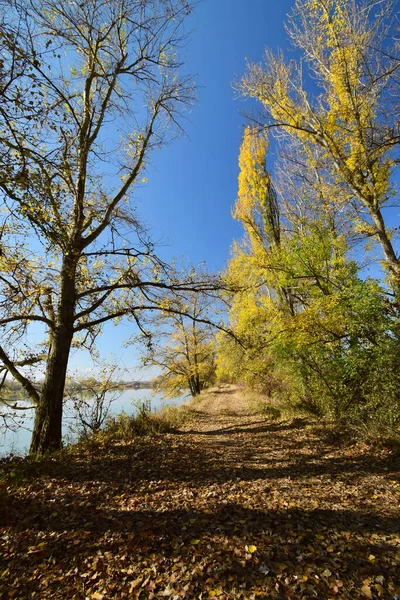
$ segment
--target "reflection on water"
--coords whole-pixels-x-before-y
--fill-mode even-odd
[[[22,456],[26,454],[29,448],[33,424],[34,414],[34,410],[30,410],[27,404],[27,411],[14,411],[11,419],[7,419],[12,429],[4,429],[0,421],[0,456],[6,456],[12,453],[18,456]],[[152,410],[156,410],[166,405],[179,405],[186,399],[182,397],[173,399],[167,401],[163,400],[161,395],[152,395],[151,390],[147,389],[141,389],[137,390],[126,390],[115,400],[111,404],[109,415],[115,415],[124,412],[129,415],[134,415],[137,411],[137,404],[150,398]],[[75,419],[71,410],[68,405],[64,411],[63,424],[63,438],[66,443],[70,443],[76,440],[76,433],[73,432]]]

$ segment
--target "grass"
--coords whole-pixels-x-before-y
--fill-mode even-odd
[[[150,401],[144,401],[137,405],[138,411],[135,415],[128,415],[123,412],[116,416],[110,417],[107,421],[103,430],[99,435],[106,439],[125,441],[129,441],[138,436],[171,433],[175,432],[186,422],[191,418],[193,412],[189,404],[185,404],[178,406],[166,406],[161,409],[156,411],[152,411]]]
[[[250,414],[260,415],[271,421],[277,422],[289,419],[297,420],[306,418],[309,423],[315,425],[315,431],[330,444],[340,446],[352,445],[356,441],[363,443],[372,448],[389,449],[396,453],[400,453],[400,430],[382,424],[371,418],[368,422],[358,421],[335,422],[332,418],[320,416],[299,405],[291,405],[276,398],[271,398],[258,392],[243,389],[242,394],[247,404]]]
[[[243,390],[242,394],[248,406],[250,413],[264,416],[268,419],[275,421],[288,418],[297,417],[304,417],[304,410],[301,410],[297,407],[285,403],[275,398],[271,398],[261,393],[250,390]]]

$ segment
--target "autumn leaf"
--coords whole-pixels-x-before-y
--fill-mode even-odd
[[[369,585],[364,585],[361,587],[361,591],[363,595],[367,598],[368,598],[372,599],[373,597],[371,589]]]
[[[326,569],[322,572],[322,576],[328,578],[332,576],[332,572],[328,569]]]

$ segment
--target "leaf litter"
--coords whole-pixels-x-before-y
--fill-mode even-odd
[[[103,443],[99,441],[65,450],[56,457],[35,462],[29,459],[2,461],[3,478],[0,487],[0,598],[40,598],[90,600],[168,598],[172,600],[191,599],[378,598],[397,600],[400,596],[399,457],[393,451],[372,449],[364,444],[334,445],[323,438],[314,424],[298,418],[277,422],[249,412],[239,393],[208,394],[195,404],[195,418],[179,433],[136,438],[130,443]]]

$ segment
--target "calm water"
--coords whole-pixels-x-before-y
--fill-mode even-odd
[[[26,454],[29,448],[34,416],[34,409],[25,411],[15,411],[15,415],[13,423],[13,430],[8,429],[4,431],[0,426],[0,457],[9,455],[11,453],[18,456],[22,456]],[[114,415],[124,412],[129,415],[135,414],[138,410],[136,404],[142,402],[150,398],[152,410],[156,410],[167,405],[178,405],[187,400],[187,397],[181,397],[164,401],[161,395],[152,395],[151,390],[147,389],[142,389],[138,390],[126,390],[115,400],[111,404],[109,415]],[[63,438],[66,443],[76,441],[77,435],[74,431],[75,420],[73,416],[73,411],[67,405],[64,411],[63,426]]]

